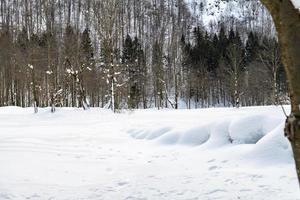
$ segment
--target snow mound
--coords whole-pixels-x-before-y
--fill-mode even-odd
[[[240,144],[254,144],[256,143],[267,134],[276,127],[277,127],[281,120],[280,118],[271,117],[263,115],[252,115],[254,116],[239,117],[241,118],[234,119],[231,123],[229,127],[229,135],[233,143]]]
[[[269,114],[264,114],[256,115],[250,115],[235,117],[230,116],[219,120],[192,127],[188,126],[184,126],[179,128],[166,126],[160,126],[153,128],[149,128],[131,129],[127,131],[133,138],[141,140],[151,140],[163,145],[176,145],[199,146],[203,149],[207,149],[218,148],[225,145],[256,144],[260,148],[264,148],[263,144],[270,139],[272,141],[277,142],[286,147],[286,143],[282,132],[281,137],[273,138],[269,136],[273,134],[274,130],[282,123],[282,119],[279,117],[270,116]]]
[[[168,145],[177,144],[177,143],[180,138],[180,133],[177,131],[174,131],[170,132],[158,138],[158,143]]]
[[[141,139],[152,140],[157,138],[163,135],[171,130],[171,128],[169,127],[163,127],[159,128],[156,128],[148,130],[144,130],[132,129],[127,132],[134,138],[137,139]]]
[[[204,125],[206,126],[197,127],[190,129],[184,132],[181,136],[178,142],[178,144],[189,145],[193,146],[200,145],[201,145],[208,141],[208,140],[210,136],[210,129],[208,125]]]
[[[264,137],[258,141],[254,148],[245,156],[251,159],[255,159],[257,163],[258,162],[265,165],[269,165],[281,163],[291,163],[292,161],[291,156],[292,158],[292,151],[287,139],[285,138],[283,133],[284,123],[282,123]]]
[[[179,131],[172,130],[172,128],[170,127],[150,128],[149,130],[145,130],[131,129],[127,131],[133,138],[141,140],[156,140],[158,143],[167,145],[176,144],[194,146],[200,145],[204,143],[209,139],[210,135],[210,127],[207,125],[203,126],[201,126],[183,130]]]
[[[230,118],[228,119],[222,120],[216,123],[211,123],[210,126],[210,137],[208,141],[203,145],[202,146],[203,149],[208,149],[217,148],[226,145],[231,144],[228,128],[230,124],[231,119]]]

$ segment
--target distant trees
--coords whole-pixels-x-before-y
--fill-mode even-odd
[[[128,35],[127,35],[124,43],[122,57],[122,64],[125,66],[126,70],[126,84],[128,88],[128,93],[127,91],[128,97],[128,108],[132,109],[136,108],[140,108],[139,107],[140,102],[143,102],[143,97],[145,97],[145,86],[146,70],[144,54],[143,50],[141,49],[141,45],[136,37],[135,37],[133,41],[132,38]]]
[[[263,38],[260,54],[259,56],[262,62],[267,70],[268,73],[270,78],[270,84],[272,88],[272,96],[271,100],[273,104],[278,104],[279,99],[278,86],[279,84],[277,80],[279,78],[278,75],[280,72],[278,68],[283,67],[281,61],[280,54],[279,45],[276,39],[274,38]]]
[[[241,106],[273,104],[287,97],[287,89],[285,81],[285,74],[282,68],[277,40],[274,35],[270,35],[272,24],[269,16],[260,3],[247,1],[235,2],[242,9],[251,8],[251,12],[241,12],[239,18],[232,17],[229,12],[230,6],[222,13],[218,23],[206,23],[203,16],[210,7],[219,8],[220,2],[212,5],[203,0],[192,2],[191,7],[183,0],[157,0],[153,1],[137,0],[106,0],[98,1],[94,0],[26,1],[15,1],[8,5],[8,0],[2,0],[0,4],[1,11],[0,24],[0,106],[8,105],[45,107],[50,106],[53,113],[58,106],[82,107],[86,109],[91,106],[109,107],[115,111],[124,108],[132,109],[153,107],[162,108],[177,108],[181,107],[194,108],[214,106]]]
[[[228,73],[231,91],[231,95],[233,100],[232,103],[235,107],[239,107],[240,105],[240,98],[242,94],[241,89],[241,80],[243,76],[245,55],[244,51],[244,47],[238,32],[236,33],[232,30],[231,29],[229,36],[229,46],[228,44],[226,59],[227,57],[227,69],[225,69],[226,73]]]
[[[212,105],[221,105],[225,106],[230,105],[237,107],[241,105],[255,105],[276,104],[278,101],[278,95],[286,96],[287,94],[285,79],[279,78],[284,76],[280,59],[280,55],[278,49],[278,43],[275,38],[259,37],[256,32],[249,32],[245,42],[243,42],[239,32],[232,29],[226,34],[224,27],[222,25],[218,35],[209,35],[198,27],[194,29],[193,33],[194,37],[193,46],[182,37],[183,53],[182,65],[189,70],[190,78],[185,81],[188,87],[187,91],[190,91],[190,98],[196,102],[201,101],[201,106]],[[278,85],[282,86],[282,93],[278,94]]]
[[[162,47],[159,43],[158,41],[155,41],[152,54],[152,61],[153,81],[153,85],[154,97],[155,107],[159,108],[158,109],[164,106],[164,84],[163,80],[164,80],[163,60],[163,56]]]

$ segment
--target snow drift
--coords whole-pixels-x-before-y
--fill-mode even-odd
[[[56,200],[77,199],[105,200],[146,199],[170,200],[195,199],[207,200],[214,199],[239,199],[248,200],[252,199],[261,200],[269,199],[292,200],[299,199],[300,193],[298,185],[290,146],[283,134],[284,115],[280,107],[254,107],[237,109],[231,108],[216,108],[193,110],[163,110],[159,111],[152,109],[147,110],[125,111],[120,114],[114,114],[108,110],[95,108],[87,111],[74,108],[61,108],[54,114],[50,113],[50,108],[40,109],[38,114],[33,114],[33,108],[24,109],[12,107],[0,108],[0,199],[11,199],[15,200],[32,199],[52,199]]]

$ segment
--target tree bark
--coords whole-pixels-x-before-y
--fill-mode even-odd
[[[291,114],[286,121],[285,134],[290,141],[293,149],[297,173],[299,182],[300,182],[300,14],[299,10],[295,8],[291,0],[260,0],[267,8],[270,12],[272,16],[278,33],[278,37],[281,50],[283,63],[285,67],[286,72],[288,81],[290,97],[291,101]]]

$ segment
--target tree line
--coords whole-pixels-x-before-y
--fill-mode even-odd
[[[150,1],[128,0],[124,1],[116,0],[65,0],[13,1],[1,0],[0,55],[0,106],[12,105],[26,107],[32,106],[36,108],[51,106],[53,113],[56,107],[104,107],[116,110],[126,108],[132,109],[153,107],[162,108],[177,108],[181,107],[194,108],[214,106],[243,106],[275,104],[286,100],[287,88],[276,36],[266,33],[272,23],[265,12],[259,17],[264,24],[253,24],[250,13],[240,20],[225,15],[216,23],[211,22],[207,28],[202,22],[198,12],[193,13],[187,3],[182,0],[154,0]],[[256,1],[250,2],[244,1],[245,5],[257,6],[257,10],[265,8]],[[205,6],[205,0],[197,8]]]
[[[217,106],[217,105],[238,107],[241,105],[245,106],[258,105],[278,104],[287,100],[287,85],[283,66],[280,59],[279,45],[275,37],[262,36],[255,32],[250,31],[244,43],[238,31],[232,29],[227,33],[222,25],[219,33],[211,35],[204,31],[199,27],[194,28],[193,33],[193,42],[187,41],[184,36],[181,38],[183,57],[183,69],[186,82],[185,89],[185,97],[187,102],[193,99],[195,103],[199,103],[201,107],[206,107],[210,105]]]

